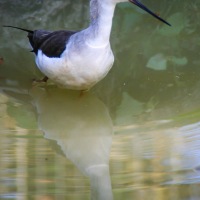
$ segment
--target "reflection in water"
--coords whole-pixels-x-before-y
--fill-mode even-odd
[[[199,199],[200,195],[199,187],[200,183],[200,122],[182,121],[183,126],[174,121],[164,121],[160,120],[143,123],[144,124],[134,123],[127,125],[116,124],[122,121],[112,120],[116,122],[114,135],[112,138],[112,123],[106,108],[100,101],[90,94],[86,94],[83,96],[76,92],[65,91],[48,87],[47,89],[37,88],[32,89],[31,93],[37,110],[39,128],[43,130],[46,140],[39,130],[28,128],[22,123],[12,125],[12,131],[3,123],[6,116],[20,121],[20,116],[16,114],[16,108],[10,112],[14,105],[17,107],[20,114],[30,111],[18,102],[12,106],[8,103],[9,99],[1,95],[1,100],[0,107],[1,111],[0,156],[0,199],[18,199],[22,200],[33,199],[88,199],[88,180],[83,178],[74,167],[69,160],[73,162],[82,173],[89,177],[91,185],[92,199],[112,199],[112,194],[108,164],[111,144],[112,139],[112,147],[110,159],[110,169],[112,176],[112,184],[114,192],[114,199],[117,200],[125,199],[130,200],[143,200],[147,198],[150,200],[188,200]],[[69,159],[63,158],[50,149],[49,143]],[[125,116],[121,111],[121,117]],[[33,117],[30,122],[33,123]]]
[[[75,92],[58,89],[49,89],[34,88],[31,93],[34,98],[34,102],[38,113],[38,120],[39,128],[44,131],[45,138],[55,140],[60,147],[65,156],[72,161],[83,174],[89,177],[91,186],[91,199],[100,200],[112,200],[112,191],[109,170],[109,161],[110,149],[112,141],[112,122],[107,110],[103,103],[93,96],[87,93],[82,96],[79,93]]]
[[[200,182],[200,133],[200,122],[180,127],[171,127],[170,123],[163,121],[156,121],[137,126],[137,125],[122,127],[116,127],[117,137],[113,139],[113,149],[116,151],[111,153],[111,159],[115,161],[115,165],[119,162],[125,163],[127,172],[131,176],[125,180],[131,184],[133,184],[135,189],[136,185],[141,189],[145,188],[148,184],[149,187],[154,187],[159,190],[158,185],[164,187],[170,192],[171,188],[176,186],[180,187],[180,194],[183,192],[181,188],[185,185],[189,188],[187,189],[196,188]],[[181,199],[180,195],[179,193],[175,199]],[[134,164],[130,163],[130,159],[134,160]],[[115,170],[114,174],[120,173]],[[121,158],[120,162],[116,157]]]

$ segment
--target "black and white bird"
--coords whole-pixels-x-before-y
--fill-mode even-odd
[[[58,31],[34,30],[34,31],[12,26],[5,26],[19,29],[28,32],[28,37],[31,45],[36,56],[36,63],[41,72],[45,75],[43,81],[50,79],[57,84],[65,87],[69,89],[80,90],[88,90],[98,82],[104,78],[111,68],[114,62],[114,58],[109,42],[112,24],[112,20],[116,4],[122,2],[127,2],[128,0],[90,0],[90,23],[88,28],[80,31],[74,31],[62,30]],[[170,24],[151,11],[141,3],[136,0],[130,0],[128,1],[136,5],[169,26]]]

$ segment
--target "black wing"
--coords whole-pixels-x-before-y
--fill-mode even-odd
[[[70,37],[78,31],[68,31],[64,30],[51,32],[51,31],[40,30],[36,30],[34,31],[18,27],[12,26],[7,26],[7,25],[3,27],[9,27],[18,29],[23,31],[28,32],[28,36],[29,40],[30,43],[33,48],[32,52],[33,52],[37,55],[39,49],[41,49],[44,54],[49,57],[60,57],[61,53],[62,54],[66,47],[66,45]]]
[[[42,51],[46,56],[51,57],[60,57],[61,53],[62,54],[66,47],[66,45],[69,39],[72,35],[76,33],[77,32],[71,31],[66,31],[64,30],[52,32],[41,30],[37,30],[32,33],[28,33],[28,37],[31,45],[32,45],[33,49],[33,51],[37,56],[38,50],[42,50]]]

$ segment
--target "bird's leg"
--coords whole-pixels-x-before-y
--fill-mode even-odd
[[[47,83],[48,78],[49,79],[46,75],[44,78],[37,80],[38,79],[33,79],[32,84],[32,86],[36,86],[42,84],[42,85]]]
[[[83,97],[89,90],[90,89],[85,89],[87,90],[81,90],[79,96],[79,98]]]
[[[33,79],[33,83],[46,83],[49,78],[46,76],[44,78],[39,80]]]
[[[49,78],[46,76],[40,81],[44,82],[48,82],[47,81]]]

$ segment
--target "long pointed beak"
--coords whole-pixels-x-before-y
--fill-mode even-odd
[[[150,14],[154,17],[166,24],[170,26],[172,25],[170,24],[166,21],[150,10],[145,6],[141,3],[136,0],[129,0],[130,2],[136,5],[142,9],[143,10]]]

